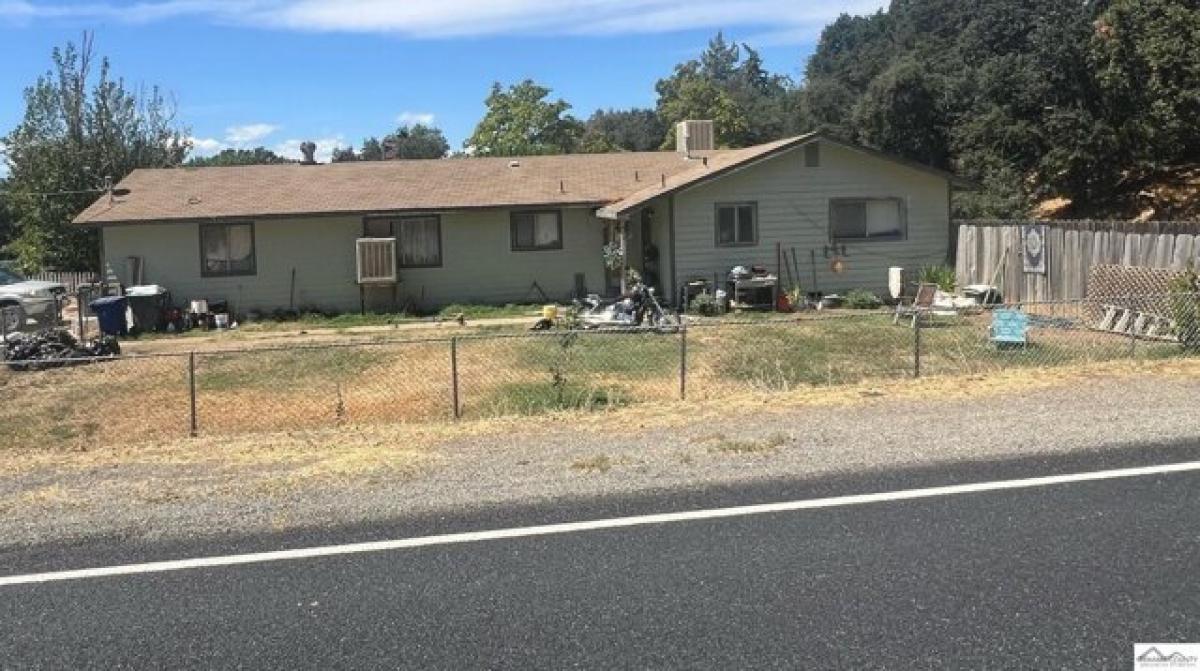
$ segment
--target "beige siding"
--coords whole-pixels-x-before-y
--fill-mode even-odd
[[[179,304],[193,298],[230,301],[238,310],[287,308],[291,270],[296,267],[296,305],[335,311],[358,311],[361,297],[355,279],[354,241],[364,228],[360,217],[316,217],[303,219],[276,219],[255,221],[256,275],[208,279],[200,275],[199,226],[194,223],[145,224],[104,227],[105,260],[123,281],[127,256],[143,257],[145,282],[165,285]],[[410,301],[427,308],[454,302],[488,302],[541,301],[530,289],[534,281],[554,300],[563,300],[573,295],[575,273],[584,273],[588,290],[602,291],[602,224],[583,208],[563,210],[563,250],[514,252],[511,248],[508,210],[488,210],[442,214],[442,267],[401,270],[396,302],[388,292],[373,292],[370,307],[384,308]]]
[[[948,182],[945,178],[836,145],[821,143],[821,167],[804,166],[803,149],[794,150],[675,195],[675,229],[677,280],[681,283],[694,277],[712,280],[715,272],[722,278],[733,265],[760,265],[776,270],[776,242],[798,253],[802,286],[807,291],[813,290],[810,250],[816,250],[818,289],[827,293],[862,287],[886,295],[887,267],[895,265],[911,269],[947,261],[949,238]],[[829,244],[829,199],[846,197],[894,197],[904,199],[907,211],[907,240],[848,244],[843,274],[832,273],[823,248]],[[715,203],[756,201],[758,213],[758,242],[751,247],[718,247],[715,242]]]

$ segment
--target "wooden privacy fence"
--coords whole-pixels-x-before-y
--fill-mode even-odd
[[[956,254],[956,275],[959,286],[974,284],[997,285],[1006,302],[1028,302],[1082,299],[1086,297],[1093,266],[1104,265],[1182,270],[1191,262],[1200,267],[1200,222],[1050,221],[1015,220],[958,221],[958,240]],[[1025,273],[1022,227],[1032,224],[1045,224],[1045,273]]]

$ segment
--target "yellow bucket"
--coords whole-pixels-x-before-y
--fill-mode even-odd
[[[542,309],[542,316],[544,320],[555,321],[558,315],[558,305],[545,305]]]

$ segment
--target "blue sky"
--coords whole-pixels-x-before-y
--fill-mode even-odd
[[[717,29],[760,49],[770,69],[797,77],[822,27],[842,12],[865,13],[882,7],[884,0],[471,0],[143,0],[139,2],[0,0],[0,134],[14,127],[23,112],[22,90],[50,66],[49,51],[88,30],[95,31],[97,52],[111,58],[115,73],[134,84],[156,84],[174,94],[180,123],[190,128],[199,154],[212,153],[226,147],[266,146],[295,157],[300,140],[316,140],[322,158],[335,146],[358,145],[364,136],[385,134],[401,122],[429,121],[443,128],[454,149],[460,147],[483,112],[483,100],[492,81],[510,83],[531,77],[574,105],[573,113],[581,118],[602,107],[654,106],[654,83],[680,61],[695,56]]]

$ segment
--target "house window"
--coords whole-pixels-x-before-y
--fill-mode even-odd
[[[757,207],[755,203],[733,203],[731,204],[717,204],[716,209],[716,246],[749,246],[757,243]]]
[[[436,216],[402,218],[395,222],[393,233],[397,240],[399,266],[403,268],[438,267],[442,265],[442,256],[440,226],[440,219]]]
[[[893,241],[906,239],[906,216],[903,201],[897,198],[879,198],[877,199],[836,199],[830,201],[830,235],[833,242],[848,241]]]
[[[397,240],[397,266],[403,268],[441,267],[442,263],[442,247],[440,229],[440,217],[433,215],[396,218],[373,217],[365,219],[363,231],[366,237],[384,238],[393,237]]]
[[[561,211],[550,210],[548,211],[535,211],[513,212],[511,216],[511,243],[513,251],[534,251],[563,249]]]
[[[253,275],[256,271],[254,229],[252,223],[215,223],[200,225],[201,276],[212,277],[246,275]]]

